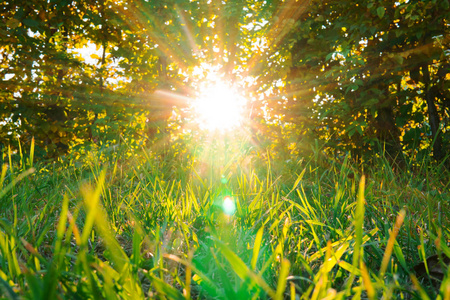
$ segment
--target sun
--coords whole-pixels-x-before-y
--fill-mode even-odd
[[[236,89],[229,85],[223,82],[216,82],[201,89],[198,98],[194,101],[193,106],[196,115],[196,119],[202,129],[213,131],[218,131],[222,132],[231,130],[241,125],[243,118],[244,108],[246,103],[246,99],[238,93]]]
[[[207,86],[200,91],[198,98],[194,101],[193,105],[197,121],[200,126],[200,128],[212,131],[228,131],[242,124],[243,119],[244,107],[246,102],[245,98],[236,91],[232,86],[222,82],[217,82]]]

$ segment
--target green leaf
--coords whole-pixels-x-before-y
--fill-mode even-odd
[[[325,60],[327,61],[330,60],[335,52],[332,52],[328,53]]]
[[[400,55],[396,55],[395,54],[394,59],[399,65],[402,65],[404,60],[404,58]]]
[[[380,19],[382,19],[384,17],[385,13],[385,8],[381,6],[377,8],[377,14]]]
[[[29,19],[25,19],[24,21],[23,19],[23,24],[29,27],[34,28],[39,27],[39,22],[38,22],[35,20]]]
[[[379,99],[375,98],[372,98],[368,100],[363,103],[363,105],[367,107],[371,107],[379,103]]]
[[[357,127],[356,125],[356,128],[357,132],[361,135],[363,135],[363,131],[362,127],[358,125]]]
[[[348,131],[349,132],[347,132],[349,137],[352,137],[355,133],[356,132],[356,128],[355,127],[351,127]]]

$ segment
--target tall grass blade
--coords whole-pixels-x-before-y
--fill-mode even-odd
[[[30,150],[29,167],[31,168],[33,167],[34,159],[34,155],[35,141],[34,137],[32,137],[30,149]]]
[[[252,272],[239,257],[224,244],[221,241],[217,240],[217,245],[220,249],[222,254],[227,260],[230,264],[235,273],[243,280],[250,279],[264,290],[271,298],[276,298],[276,294],[269,286],[262,277]]]
[[[258,258],[260,249],[262,242],[263,232],[264,230],[264,226],[261,226],[256,235],[255,242],[254,242],[252,258],[251,263],[251,268],[256,271],[256,265]]]
[[[55,246],[54,247],[54,255],[53,260],[48,271],[44,276],[43,299],[51,299],[55,298],[56,291],[60,273],[62,268],[62,264],[64,257],[66,249],[62,247],[62,242],[66,226],[68,215],[68,205],[69,201],[67,195],[65,195],[63,201],[59,222],[57,226]]]
[[[366,176],[362,175],[359,185],[357,200],[357,204],[355,212],[354,222],[355,230],[355,239],[352,264],[353,268],[357,269],[359,266],[360,255],[361,247],[363,239],[363,228],[365,208],[365,201],[364,197],[365,187],[365,177]],[[348,281],[347,286],[347,290],[349,291],[354,280],[355,276],[355,272],[352,272]]]
[[[10,275],[10,279],[14,279],[22,274],[21,268],[19,266],[19,262],[17,258],[16,251],[16,245],[14,236],[9,236],[1,231],[0,232],[0,249],[2,256],[2,263],[3,265],[7,264],[7,270]]]
[[[9,299],[20,299],[18,295],[16,294],[8,283],[8,282],[3,279],[1,275],[0,277],[0,281],[1,285],[0,292],[2,289],[7,292],[4,293],[8,296]]]
[[[363,226],[365,210],[365,201],[364,197],[365,185],[365,176],[363,175],[360,182],[358,191],[357,204],[355,215],[355,246],[353,257],[353,265],[358,266],[360,252],[360,248],[362,244],[363,230]]]
[[[186,266],[185,275],[185,286],[183,290],[183,294],[186,300],[190,300],[191,298],[191,288],[192,270],[189,264]],[[193,253],[190,251],[188,254],[188,258],[191,263],[192,261]]]
[[[105,179],[106,172],[104,171],[99,175],[98,183],[96,188],[93,192],[90,187],[87,186],[83,187],[82,192],[85,204],[87,210],[87,214],[83,229],[81,236],[81,245],[87,246],[89,237],[95,221],[97,217],[97,213],[99,209],[100,196],[103,186]]]
[[[305,167],[297,178],[292,188],[286,196],[287,197],[296,189],[300,182],[303,178],[306,171],[306,169]]]
[[[360,268],[363,280],[363,284],[366,290],[368,298],[371,299],[375,299],[376,297],[376,293],[373,285],[371,281],[369,273],[366,266],[362,260],[360,262]]]
[[[2,167],[1,175],[0,180],[0,189],[3,185],[3,183],[5,179],[7,170],[8,169],[8,165],[6,164],[5,163]]]
[[[385,251],[381,264],[380,270],[379,272],[379,276],[381,279],[384,275],[387,269],[392,252],[394,250],[394,246],[396,238],[399,232],[400,228],[403,223],[404,219],[406,213],[404,209],[402,209],[396,219],[396,221],[393,229],[390,234],[390,235]]]
[[[16,184],[24,178],[31,174],[35,172],[35,168],[31,168],[23,172],[16,177],[4,188],[0,190],[0,199],[4,197],[11,189],[13,189]],[[2,180],[3,178],[3,169],[2,171]],[[5,169],[5,166],[2,168]]]
[[[170,285],[159,278],[156,277],[152,275],[150,275],[151,280],[154,287],[158,292],[162,294],[167,296],[170,299],[180,300],[184,300],[186,298],[182,295],[183,294]]]
[[[211,295],[212,296],[214,296],[220,294],[220,292],[221,288],[210,278],[205,274],[193,265],[192,262],[184,260],[172,254],[164,254],[164,257],[170,259],[183,265],[190,268],[195,274],[194,277],[197,276],[200,278],[203,285],[208,291]]]
[[[414,287],[418,292],[422,300],[430,300],[429,296],[428,295],[425,291],[421,286],[417,278],[412,274],[411,273],[410,277],[413,283]]]
[[[139,233],[140,230],[135,229],[133,234],[132,245],[133,250],[132,251],[132,261],[135,267],[138,267],[140,264],[141,256],[140,251],[140,247],[142,240],[142,236],[140,232]]]
[[[120,281],[120,275],[111,267],[107,265],[101,261],[98,261],[98,263],[92,265],[95,270],[101,275],[102,279],[103,289],[105,294],[105,298],[109,300],[120,299],[130,299],[132,295],[125,295],[129,297],[120,297],[117,292],[117,289],[114,283]]]
[[[66,230],[66,225],[68,218],[68,212],[69,200],[66,194],[63,199],[63,201],[60,215],[56,233],[55,252],[55,256],[59,258],[59,256],[61,249],[62,242],[65,230]]]
[[[278,277],[278,281],[275,299],[279,300],[283,299],[283,295],[286,288],[287,282],[287,277],[289,273],[290,266],[290,262],[286,259],[284,259],[281,264],[280,272],[279,273]]]
[[[14,174],[14,166],[12,160],[12,154],[11,147],[12,146],[8,145],[8,157],[9,165],[11,172],[11,174]]]
[[[296,294],[295,285],[291,280],[290,285],[290,300],[296,300]]]
[[[397,241],[395,241],[393,251],[403,269],[408,273],[410,273],[409,268],[408,266],[402,250],[400,246]]]

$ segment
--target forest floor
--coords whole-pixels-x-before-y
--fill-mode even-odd
[[[77,158],[66,158],[50,163],[33,162],[33,156],[12,155],[2,169],[0,199],[0,297],[5,298],[60,299],[149,298],[172,299],[332,299],[357,298],[450,299],[450,280],[449,173],[445,169],[426,162],[398,171],[381,157],[369,165],[352,163],[348,157],[337,160],[326,159],[317,152],[307,158],[280,160],[269,152],[260,156],[254,149],[238,147],[232,149],[216,148],[185,151],[173,149],[162,154],[146,149],[115,148],[92,151]]]

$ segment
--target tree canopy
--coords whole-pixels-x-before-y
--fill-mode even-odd
[[[242,0],[168,1],[143,0],[131,1],[110,1],[13,0],[1,2],[0,13],[3,21],[0,25],[0,125],[0,141],[4,149],[30,143],[33,137],[44,154],[52,157],[89,144],[110,145],[124,140],[134,145],[182,132],[183,128],[192,128],[187,99],[195,97],[199,83],[206,79],[209,68],[213,68],[226,80],[235,83],[249,101],[249,127],[280,150],[296,154],[314,139],[324,142],[326,151],[337,155],[350,152],[359,157],[379,151],[380,147],[395,160],[418,159],[431,152],[436,160],[442,161],[448,152],[450,137],[450,12],[448,0],[386,0],[270,1]],[[88,56],[86,49],[93,49]]]

